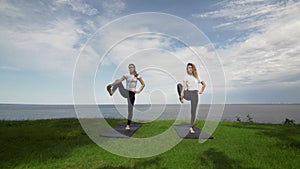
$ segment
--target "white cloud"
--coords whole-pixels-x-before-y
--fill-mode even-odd
[[[38,30],[30,32],[24,31],[26,32],[21,31],[17,32],[13,30],[9,30],[7,29],[0,32],[2,38],[0,44],[4,51],[9,51],[10,55],[1,56],[6,59],[8,63],[15,65],[15,67],[22,67],[23,69],[27,69],[43,71],[61,71],[70,75],[72,71],[75,59],[77,55],[77,50],[71,47],[78,41],[78,36],[75,30],[76,26],[71,19],[62,24],[59,22],[55,22],[51,23],[46,27],[42,30]]]
[[[103,0],[101,4],[103,8],[105,15],[110,16],[110,17],[115,16],[115,15],[120,13],[121,11],[125,9],[126,5],[123,1],[119,0]]]
[[[0,3],[0,12],[1,16],[19,17],[23,15],[22,14],[18,8],[13,5],[7,0],[1,0]]]
[[[220,18],[224,21],[214,28],[223,29],[229,29],[246,30],[256,28],[254,29],[262,28],[268,25],[268,23],[274,21],[278,18],[278,14],[285,10],[286,6],[290,6],[294,4],[293,2],[281,1],[275,1],[253,0],[243,0],[229,1],[225,0],[218,3],[216,7],[220,9],[204,13],[194,14],[191,16],[198,18]]]
[[[1,59],[5,61],[4,65],[9,65],[24,70],[50,71],[59,72],[64,72],[59,74],[71,77],[75,63],[76,58],[79,53],[81,45],[84,44],[86,39],[93,34],[100,25],[98,23],[96,17],[109,15],[113,15],[113,6],[109,12],[105,12],[100,15],[98,10],[85,2],[78,0],[59,0],[52,3],[41,2],[39,5],[43,6],[42,10],[37,9],[37,13],[32,12],[29,8],[33,8],[34,5],[38,6],[38,4],[27,4],[29,5],[16,4],[11,1],[1,1],[0,12],[5,19],[0,25],[1,40],[0,41],[2,50],[1,55]],[[49,7],[49,12],[43,16],[44,20],[39,19],[40,16],[35,16],[35,14],[41,14],[43,10],[48,9]],[[115,1],[114,4],[120,4],[115,9],[121,10],[125,8],[120,1]],[[73,17],[67,7],[70,6],[72,11],[78,13],[77,17]],[[104,1],[100,3],[107,4],[108,2]],[[15,18],[22,16],[23,19]],[[61,15],[62,10],[65,15]],[[80,15],[88,15],[88,17]],[[77,19],[81,20],[79,23]],[[98,15],[93,18],[94,15]]]
[[[92,7],[92,6],[80,0],[57,0],[56,3],[58,5],[67,5],[71,6],[72,10],[76,12],[79,12],[83,14],[88,15],[90,16],[95,15],[99,13],[97,9]]]
[[[248,36],[244,36],[241,41],[222,46],[217,50],[223,62],[227,77],[230,83],[228,87],[238,90],[241,89],[258,88],[262,89],[267,88],[278,88],[295,87],[299,85],[300,63],[300,44],[299,40],[300,34],[300,7],[300,2],[287,2],[284,6],[282,3],[276,4],[270,4],[262,5],[260,1],[253,3],[249,1],[231,1],[229,4],[221,3],[222,7],[220,11],[214,11],[200,15],[198,17],[219,17],[231,22],[231,24],[220,26],[217,28],[225,28],[222,26],[235,30],[256,28],[257,30],[251,32]]]
[[[12,66],[0,66],[0,70],[7,71],[20,71],[20,69]]]

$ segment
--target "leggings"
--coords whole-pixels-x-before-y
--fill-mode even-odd
[[[184,93],[184,97],[182,97],[186,100],[191,101],[191,117],[190,126],[193,127],[194,125],[195,120],[196,116],[196,111],[198,103],[198,92],[197,90],[193,90],[191,91],[185,90]],[[181,83],[177,84],[177,90],[180,98],[181,92],[183,87]]]
[[[118,88],[120,93],[124,98],[127,98],[128,108],[128,112],[127,125],[130,125],[131,123],[131,122],[133,115],[133,109],[135,98],[135,93],[132,91],[126,90],[123,85],[124,84],[120,83],[118,84],[113,86],[112,91],[115,92]]]

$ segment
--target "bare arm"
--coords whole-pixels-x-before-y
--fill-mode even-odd
[[[122,78],[116,80],[116,81],[111,84],[113,86],[118,84],[125,80],[125,76],[120,77]]]
[[[136,94],[138,94],[144,89],[145,85],[145,84],[142,78],[140,77],[141,78],[136,78],[140,81],[141,85],[142,86],[138,89],[140,90],[135,91]]]
[[[206,87],[206,83],[203,81],[201,81],[202,86],[199,92],[199,94],[202,94],[204,91]]]

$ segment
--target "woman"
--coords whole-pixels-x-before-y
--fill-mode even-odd
[[[125,128],[126,130],[130,130],[130,126],[133,114],[133,108],[135,100],[135,94],[139,94],[143,89],[145,86],[145,84],[143,80],[139,74],[137,74],[134,64],[129,64],[129,74],[125,75],[124,75],[113,83],[108,85],[107,88],[107,90],[109,93],[111,97],[118,88],[120,93],[124,98],[127,98],[128,108],[128,115],[127,124]],[[141,86],[138,91],[137,89],[136,91],[137,81],[138,79],[141,84]],[[124,87],[122,83],[125,79],[126,81],[126,90]]]
[[[194,129],[193,128],[196,116],[196,112],[198,103],[198,93],[201,94],[203,93],[206,86],[205,82],[199,78],[196,66],[192,63],[188,63],[186,68],[187,74],[184,78],[183,85],[179,83],[177,86],[178,93],[180,102],[183,103],[183,99],[190,101],[191,101],[191,115],[190,128],[189,130],[191,134],[195,133]],[[200,84],[201,82],[202,86],[201,90],[198,89],[198,84]]]

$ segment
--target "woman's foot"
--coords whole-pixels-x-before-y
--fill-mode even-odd
[[[128,125],[126,125],[125,130],[130,130],[130,126]]]
[[[189,130],[191,134],[194,134],[195,132],[193,128],[191,127]]]
[[[108,92],[110,95],[111,97],[113,93],[112,92],[112,88],[111,90],[112,85],[110,83],[106,88]]]
[[[180,97],[179,96],[179,101],[182,103],[184,103],[182,98]]]

